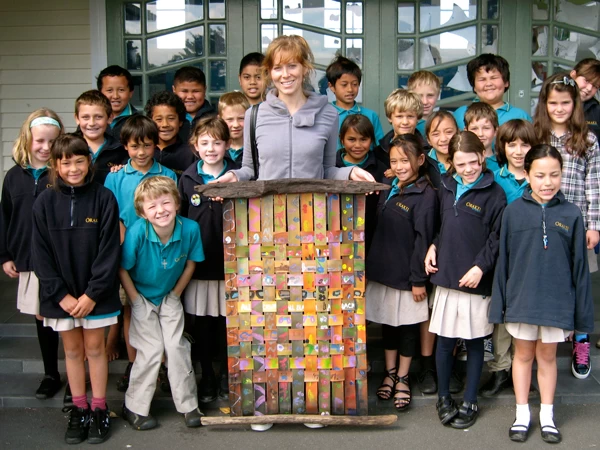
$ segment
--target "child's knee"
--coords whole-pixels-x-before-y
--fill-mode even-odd
[[[74,345],[67,347],[65,346],[64,350],[65,354],[65,358],[71,360],[83,360],[85,352],[84,351],[84,346],[82,345]]]

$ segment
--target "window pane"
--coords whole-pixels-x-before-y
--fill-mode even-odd
[[[210,61],[210,92],[219,91],[224,91],[226,86],[226,61]]]
[[[261,27],[261,50],[264,54],[268,46],[278,35],[277,25],[263,24]]]
[[[547,62],[537,61],[539,62],[532,62],[532,80],[531,87],[532,91],[536,92],[540,92],[543,81],[547,78],[548,74],[548,66]]]
[[[136,76],[132,76],[134,89],[132,99],[131,97],[131,102],[135,107],[139,109],[144,107],[143,99],[142,78],[141,76]]]
[[[421,68],[431,67],[437,65],[465,58],[469,58],[475,55],[476,51],[476,27],[472,26],[466,28],[438,34],[420,40],[420,54]]]
[[[341,48],[341,39],[337,37],[313,32],[288,26],[283,26],[283,35],[291,35],[293,34],[303,36],[307,41],[314,55],[316,63],[326,66],[333,60],[336,54]]]
[[[141,34],[141,5],[138,3],[127,3],[124,5],[125,9],[125,34]]]
[[[495,25],[483,25],[481,32],[481,53],[487,53],[498,54],[498,27]]]
[[[432,72],[439,77],[441,81],[442,89],[440,99],[445,99],[468,92],[472,92],[472,88],[468,81],[466,65],[462,65],[457,67],[452,67]]]
[[[398,41],[398,70],[414,70],[415,49],[414,44],[414,39],[407,39],[400,38]],[[423,65],[423,61],[421,61],[421,65]]]
[[[420,30],[423,31],[433,30],[445,26],[455,25],[461,23],[477,19],[477,0],[424,0],[419,3],[420,9]]]
[[[261,0],[260,5],[261,3],[261,19],[277,19],[278,15],[277,0]]]
[[[147,31],[152,32],[170,28],[204,19],[204,13],[203,0],[158,0],[146,3],[146,15]]]
[[[481,11],[483,19],[498,19],[499,15],[498,9],[499,9],[499,0],[483,0],[482,3],[482,11]]]
[[[534,26],[532,29],[532,56],[548,56],[547,48],[548,40],[548,26]]]
[[[150,75],[148,76],[149,90],[149,98],[156,93],[167,90],[168,91],[172,91],[174,77],[176,70],[172,69],[167,71],[155,74]],[[195,63],[191,66],[199,68],[204,71],[204,67],[202,63]]]
[[[398,4],[398,33],[410,33],[414,32],[415,28],[414,24],[415,18],[415,12],[414,3],[402,2]]]
[[[294,22],[322,28],[331,31],[339,32],[341,29],[341,2],[333,0],[321,0],[320,2],[291,0],[284,0],[283,5],[283,19]],[[305,2],[309,6],[302,6]]]
[[[362,67],[363,55],[363,39],[346,39],[346,57],[353,61],[361,67]]]
[[[581,5],[580,2],[561,0],[556,0],[558,4],[556,10],[556,21],[562,22],[566,24],[575,25],[579,27],[588,29],[592,31],[599,31],[599,25],[600,3],[596,1],[591,1]]]
[[[194,28],[164,35],[156,38],[148,39],[147,44],[148,55],[147,56],[149,67],[158,67],[173,63],[195,58],[204,55],[204,27],[200,26]]]
[[[225,10],[225,0],[209,0],[209,19],[223,19],[226,17]]]
[[[363,11],[362,2],[346,2],[346,32],[351,34],[362,33],[363,31]]]
[[[554,34],[553,44],[554,52],[554,56],[574,62],[587,58],[596,58],[600,53],[597,43],[599,42],[599,38],[563,28],[554,27]]]
[[[129,70],[142,70],[142,40],[126,40],[126,68]]]
[[[532,15],[533,20],[548,20],[549,5],[547,0],[534,0],[532,5],[533,11]]]
[[[222,24],[223,25],[209,25],[209,39],[210,37],[209,54],[211,56],[218,56],[226,54],[226,25]]]

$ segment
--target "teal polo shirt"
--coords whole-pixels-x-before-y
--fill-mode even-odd
[[[494,178],[497,184],[499,184],[503,189],[507,198],[507,204],[511,203],[522,196],[529,183],[525,180],[520,184],[516,179],[513,173],[509,171],[506,165],[494,172]]]
[[[175,221],[175,225],[172,236],[166,244],[162,244],[151,223],[147,220],[139,220],[127,229],[124,242],[122,246],[121,267],[127,270],[138,292],[155,305],[159,305],[164,297],[173,289],[183,272],[187,261],[201,262],[205,260],[199,226],[195,221],[177,215]]]
[[[89,148],[91,157],[92,159],[92,164],[94,164],[104,147],[107,141],[106,142],[106,138],[104,141],[99,147],[95,153],[93,152],[91,148]]]
[[[497,158],[495,154],[491,155],[493,156],[486,157],[486,168],[493,172],[494,172],[500,169],[500,166],[497,160]]]
[[[532,119],[526,111],[511,105],[506,101],[500,108],[496,109],[499,125],[501,125],[506,122],[513,119],[523,119],[532,122]],[[459,131],[465,129],[464,116],[469,105],[464,105],[455,110],[453,114],[457,123]],[[480,101],[477,97],[473,102]]]
[[[239,149],[236,149],[230,148],[228,151],[229,156],[234,162],[240,160],[243,154],[243,147]]]
[[[462,179],[459,175],[455,173],[453,177],[457,182],[457,189],[455,197],[455,200],[457,200],[469,190],[475,186],[483,177],[483,173],[473,182],[465,185]]]
[[[445,165],[441,162],[438,159],[436,151],[432,148],[427,155],[437,162],[438,167],[440,171],[440,174],[444,175],[447,171]]]
[[[135,190],[141,181],[150,177],[159,175],[168,177],[173,179],[177,185],[177,176],[173,171],[163,166],[155,160],[149,171],[145,174],[134,169],[130,159],[126,166],[117,172],[109,173],[105,181],[105,187],[112,191],[118,203],[120,219],[126,228],[128,228],[139,219],[135,211],[134,204],[134,194]]]
[[[111,121],[110,126],[112,130],[117,123],[116,118],[130,116],[132,115],[132,109],[131,104],[128,104],[126,108],[117,116]]]
[[[33,177],[35,181],[38,181],[41,176],[48,170],[47,166],[40,168],[36,169],[29,165],[27,165],[27,171],[29,171]]]
[[[228,170],[227,165],[228,167],[227,160],[223,160],[223,168],[221,172],[215,178],[213,175],[206,173],[203,170],[203,166],[204,162],[205,161],[201,160],[197,162],[197,171],[198,175],[202,178],[204,184],[208,184],[209,182],[218,178],[224,174]]]
[[[416,128],[427,141],[428,141],[426,133],[426,119],[419,119],[417,124],[416,127]]]
[[[338,130],[338,134],[343,122],[349,115],[356,114],[360,114],[366,116],[370,121],[374,127],[375,139],[376,142],[372,144],[372,148],[378,145],[380,141],[384,136],[384,134],[381,123],[377,114],[373,111],[358,104],[359,103],[354,102],[354,106],[348,110],[338,107],[335,100],[332,104],[338,112],[339,119]],[[338,136],[338,149],[343,147]]]

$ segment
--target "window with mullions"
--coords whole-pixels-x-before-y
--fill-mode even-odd
[[[227,32],[225,0],[158,0],[154,1],[122,2],[123,13],[122,34],[123,64],[133,74],[136,85],[136,97],[132,100],[137,107],[143,106],[154,93],[164,90],[171,90],[175,71],[186,64],[197,67],[205,71],[207,82],[207,94],[211,102],[215,102],[226,89],[227,49]]]
[[[327,82],[325,76],[325,69],[337,54],[341,54],[354,61],[362,68],[364,41],[364,25],[363,20],[364,2],[360,1],[320,0],[301,1],[295,0],[260,0],[260,43],[263,54],[273,39],[280,35],[289,35],[294,34],[302,36],[307,40],[315,57],[316,73],[312,83],[313,87],[316,91],[329,96],[331,101],[336,99],[327,88]],[[361,89],[355,101],[362,102],[362,91]]]
[[[397,73],[398,87],[406,87],[408,79],[413,72],[420,70],[430,70],[440,78],[442,83],[442,90],[438,104],[450,108],[457,107],[474,97],[467,77],[466,63],[480,53],[498,53],[499,27],[499,0],[422,0],[420,1],[398,1],[397,6],[397,50],[398,58]]]
[[[600,58],[600,2],[596,1],[583,2],[571,0],[534,0],[532,7],[532,29],[531,114],[534,114],[541,85],[547,76],[563,71],[570,71],[578,61],[587,58]]]

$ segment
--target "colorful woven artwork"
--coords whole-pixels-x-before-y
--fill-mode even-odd
[[[365,308],[365,238],[364,234],[365,196],[361,194],[270,194],[260,198],[225,200],[223,207],[228,360],[231,416],[286,414],[367,415],[367,364]]]

